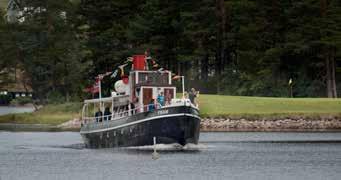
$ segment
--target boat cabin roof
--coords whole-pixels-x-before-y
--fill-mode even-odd
[[[97,99],[90,99],[84,100],[84,103],[87,104],[95,103],[106,102],[125,102],[129,100],[129,95],[120,95],[116,96],[108,97]]]

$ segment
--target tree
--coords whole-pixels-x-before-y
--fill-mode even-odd
[[[83,74],[88,64],[82,60],[83,52],[82,45],[78,40],[73,28],[73,21],[75,17],[74,10],[74,5],[67,0],[62,2],[37,0],[33,1],[21,1],[20,7],[23,13],[21,18],[25,18],[23,22],[14,24],[7,24],[3,29],[7,30],[7,36],[11,37],[8,42],[8,51],[4,52],[6,63],[14,59],[14,62],[21,64],[25,69],[26,73],[30,76],[33,89],[37,98],[42,100],[47,98],[49,93],[53,92],[57,92],[66,97],[66,101],[70,100],[70,95],[76,95],[80,93],[82,86],[79,82],[84,77]],[[10,27],[15,27],[13,31],[8,31]],[[13,58],[14,53],[17,57]]]

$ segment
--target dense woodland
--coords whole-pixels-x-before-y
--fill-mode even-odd
[[[6,18],[0,18],[0,68],[5,69],[19,68],[24,69],[38,99],[56,98],[66,100],[77,100],[90,95],[84,92],[84,88],[94,83],[94,77],[102,73],[112,71],[128,57],[134,54],[142,54],[147,50],[158,62],[163,67],[186,77],[187,87],[195,87],[203,93],[214,93],[232,95],[289,97],[289,82],[292,78],[293,97],[336,97],[341,94],[341,0],[185,0],[81,0],[77,1],[63,0],[16,0],[18,7],[23,13],[18,16],[16,22],[8,22]],[[113,83],[109,76],[104,79],[104,92],[108,93]],[[6,75],[2,74],[2,83],[7,83]],[[6,17],[6,10],[1,10],[1,17]]]

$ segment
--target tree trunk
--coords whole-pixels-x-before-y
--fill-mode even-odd
[[[177,75],[181,75],[182,73],[181,72],[181,68],[180,61],[177,61]]]
[[[334,54],[332,52],[328,51],[327,52],[325,58],[326,67],[326,71],[327,91],[327,97],[330,98],[337,98],[336,77],[335,68],[336,70]]]
[[[325,67],[326,71],[326,79],[327,83],[326,81],[327,89],[327,97],[329,98],[333,98],[333,94],[332,79],[332,75],[330,69],[331,71],[331,65],[329,55],[330,54],[326,53],[325,59],[326,69]]]
[[[327,5],[327,0],[320,0],[320,11],[321,17],[325,17],[326,13]]]
[[[222,78],[221,77],[223,67],[222,67],[224,63],[223,62],[225,58],[225,32],[226,22],[225,9],[224,0],[216,0],[216,15],[218,23],[217,24],[217,43],[216,58],[215,67],[217,82],[217,93],[219,94],[221,91],[222,90],[221,83]]]
[[[66,98],[65,96],[66,102],[68,102],[70,101],[70,95],[68,90],[66,90]]]
[[[322,48],[322,53],[324,54],[325,64],[326,74],[327,96],[329,98],[337,98],[336,82],[335,73],[335,53],[332,47],[324,47],[326,48]],[[324,18],[326,17],[327,7],[327,0],[320,0],[320,13],[322,18]]]
[[[206,81],[207,81],[208,77],[208,62],[209,58],[208,60],[209,56],[208,54],[207,51],[201,61],[201,80]]]
[[[194,68],[191,68],[192,72],[191,71],[191,76],[193,80],[199,80],[200,78],[200,59],[194,59],[196,60],[192,61],[193,66],[192,67]]]
[[[333,52],[331,57],[330,58],[330,66],[331,70],[329,71],[331,71],[332,89],[333,98],[337,98],[337,92],[336,79],[336,75],[335,68],[336,70],[335,61],[335,53]]]

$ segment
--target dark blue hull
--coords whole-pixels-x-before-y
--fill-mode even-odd
[[[87,147],[92,148],[104,148],[117,147],[134,146],[153,145],[153,137],[156,137],[157,144],[163,144],[178,143],[182,145],[189,143],[198,144],[200,125],[200,120],[197,109],[185,106],[180,107],[165,108],[151,112],[142,113],[117,120],[113,120],[106,122],[98,123],[98,126],[87,127],[81,128],[81,134]]]

